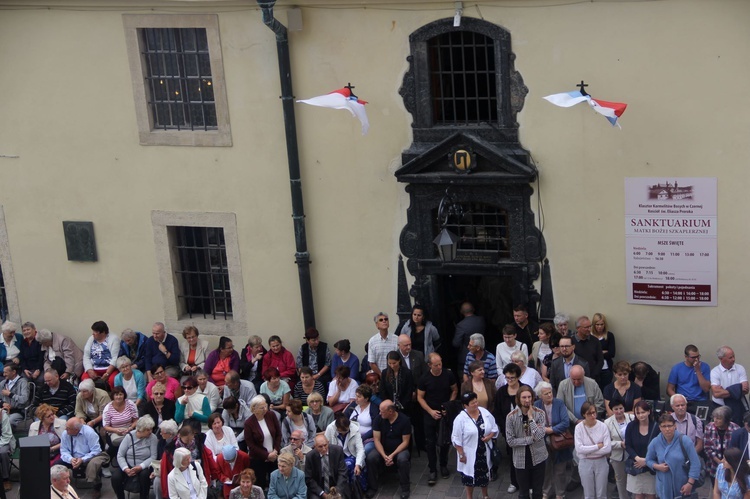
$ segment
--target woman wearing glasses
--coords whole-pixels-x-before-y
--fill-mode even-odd
[[[609,468],[606,457],[611,454],[611,439],[609,430],[605,424],[597,420],[597,410],[595,405],[587,401],[581,406],[581,413],[584,417],[584,421],[576,426],[574,435],[575,449],[579,459],[579,471],[585,498],[607,499],[607,489]]]
[[[171,376],[168,376],[163,365],[159,364],[153,364],[151,371],[153,378],[146,386],[146,393],[148,398],[150,399],[152,395],[152,390],[156,382],[161,383],[165,386],[165,397],[172,401],[176,401],[182,394],[179,381]]]
[[[165,398],[166,388],[164,384],[157,382],[152,386],[152,396],[150,401],[144,405],[141,415],[150,415],[158,427],[163,421],[169,420],[175,418],[176,405],[174,401]]]
[[[179,424],[188,420],[197,432],[204,432],[208,430],[208,418],[211,413],[210,403],[206,396],[197,392],[198,383],[194,377],[186,378],[181,387],[184,393],[184,395],[178,399],[175,412],[175,421]]]
[[[662,433],[652,440],[649,445],[645,463],[656,472],[656,497],[668,499],[679,497],[683,498],[697,497],[694,485],[700,474],[702,463],[690,438],[676,430],[676,425],[672,415],[665,413],[659,417],[659,427]],[[683,466],[689,460],[689,469],[687,473]]]

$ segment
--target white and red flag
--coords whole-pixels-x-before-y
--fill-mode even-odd
[[[618,119],[624,112],[627,106],[625,103],[611,102],[593,98],[589,95],[578,90],[573,91],[549,95],[543,98],[551,103],[560,107],[571,107],[582,102],[587,102],[594,111],[606,117],[609,122],[614,126],[619,126]]]
[[[369,129],[369,123],[365,109],[366,101],[361,100],[355,95],[354,95],[349,87],[344,87],[328,94],[307,99],[301,100],[297,100],[297,102],[322,107],[337,109],[346,109],[361,122],[362,130],[362,134],[366,135]]]

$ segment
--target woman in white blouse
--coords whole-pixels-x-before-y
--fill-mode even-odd
[[[543,381],[541,374],[533,368],[527,366],[527,355],[521,350],[511,353],[511,362],[517,364],[521,370],[521,375],[519,379],[520,384],[525,384],[533,388],[535,388],[539,382]]]
[[[201,466],[197,460],[191,464],[191,456],[190,451],[185,448],[176,448],[173,457],[173,469],[168,476],[169,499],[207,499],[208,485]]]
[[[463,484],[466,488],[467,498],[472,498],[474,487],[480,487],[484,498],[488,497],[488,485],[490,476],[492,440],[498,433],[499,429],[491,413],[479,405],[476,392],[467,392],[462,395],[461,399],[464,409],[456,418],[453,424],[451,440],[458,453],[457,471],[461,474]]]
[[[359,384],[350,377],[350,367],[341,364],[336,370],[334,379],[329,384],[328,395],[327,402],[334,412],[338,412],[342,410],[355,399],[355,393]]]
[[[585,498],[598,499],[607,499],[608,467],[607,459],[611,451],[611,440],[609,430],[605,424],[597,420],[597,411],[595,405],[587,401],[581,406],[581,412],[584,416],[584,421],[576,426],[574,435],[575,449],[579,459],[579,471]]]
[[[212,413],[208,419],[208,425],[210,430],[206,433],[205,446],[209,448],[216,459],[222,452],[222,448],[226,445],[230,445],[239,450],[238,442],[233,429],[225,425],[222,416],[217,413]]]

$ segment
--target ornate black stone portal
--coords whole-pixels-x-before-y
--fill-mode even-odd
[[[546,247],[530,206],[531,186],[538,173],[527,152],[519,143],[516,115],[522,109],[527,89],[520,74],[514,70],[509,31],[479,19],[463,18],[460,28],[453,28],[452,17],[429,24],[410,35],[410,67],[404,78],[400,93],[413,119],[414,142],[402,155],[402,166],[395,174],[398,181],[406,183],[410,201],[406,225],[400,234],[400,249],[406,260],[406,268],[416,280],[407,294],[406,280],[400,271],[398,314],[402,320],[410,316],[410,295],[416,303],[424,305],[446,340],[453,334],[444,310],[452,292],[444,276],[474,276],[490,288],[494,286],[508,308],[514,304],[527,304],[531,317],[536,319],[538,302],[543,301],[541,316],[554,316],[554,304],[543,299],[534,287],[545,261]],[[459,237],[456,259],[449,263],[441,261],[433,241],[438,232],[437,209],[447,190],[462,209],[447,218],[446,228]],[[542,287],[551,300],[552,292],[546,280]],[[493,296],[491,289],[484,295]]]

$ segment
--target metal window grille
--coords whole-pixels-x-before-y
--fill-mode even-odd
[[[217,120],[210,60],[207,37],[205,28],[145,28],[140,30],[142,38],[142,56],[145,62],[146,73],[145,80],[149,108],[153,118],[154,128],[168,130],[217,130]]]
[[[226,249],[223,229],[210,227],[175,227],[174,239],[178,262],[176,273],[182,281],[182,293],[178,295],[184,313],[191,318],[200,314],[205,318],[212,317],[213,319],[222,318],[226,320],[232,318],[232,307]]]
[[[481,203],[461,203],[460,205],[463,211],[463,215],[449,214],[445,228],[459,237],[457,252],[491,252],[501,258],[510,258],[508,219],[507,211],[492,205]],[[436,221],[433,230],[436,237],[440,229]],[[433,221],[437,219],[437,210],[435,210]]]
[[[428,48],[434,124],[451,125],[464,125],[485,122],[496,122],[498,118],[494,44],[493,40],[481,34],[467,31],[456,31],[440,35],[428,41]]]
[[[7,318],[9,312],[5,285],[1,266],[0,269],[0,322],[4,322]]]

